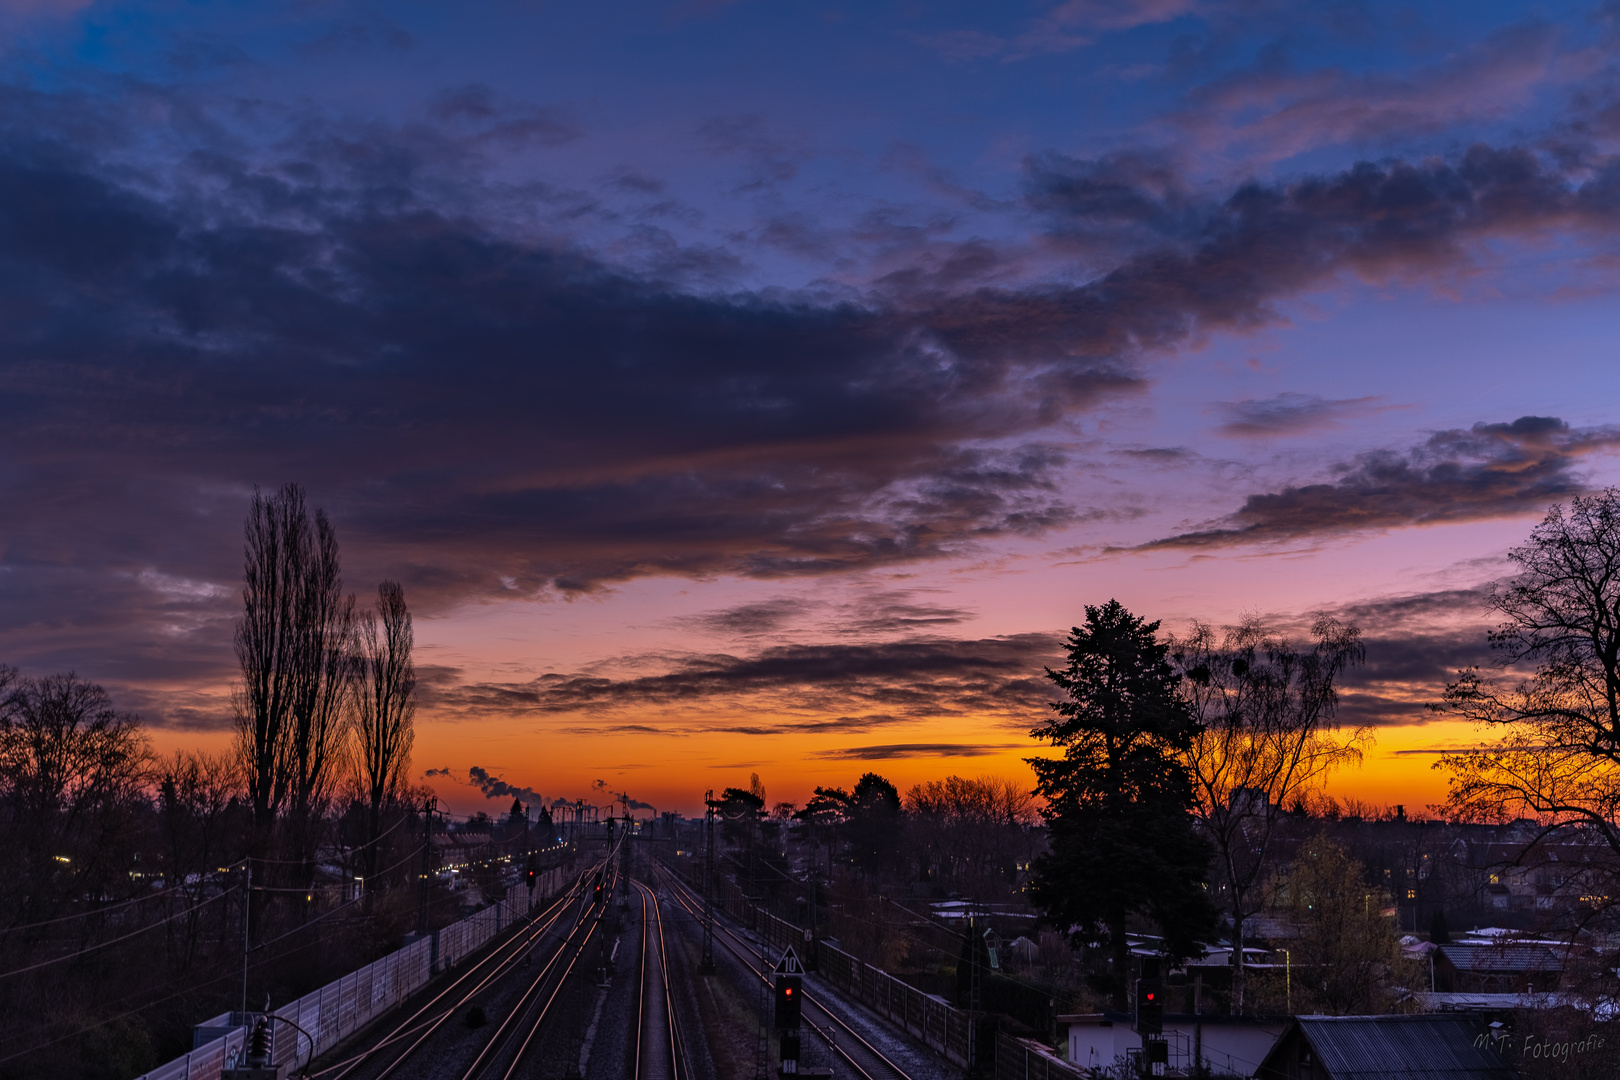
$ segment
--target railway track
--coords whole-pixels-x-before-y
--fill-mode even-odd
[[[870,1080],[913,1080],[909,1074],[811,993],[803,991],[801,1008],[809,1030],[860,1076]],[[714,939],[740,961],[749,972],[768,984],[772,982],[772,972],[763,969],[756,949],[716,918]],[[697,919],[702,920],[702,901],[692,889],[666,869],[658,866],[657,873],[673,899]]]
[[[634,1058],[634,1080],[687,1080],[690,1075],[671,988],[671,977],[661,912],[656,892],[643,882],[635,881],[634,885],[641,897],[641,957]]]
[[[465,1080],[510,1080],[537,1045],[540,1029],[557,1002],[563,986],[595,934],[611,893],[615,850],[582,871],[561,897],[531,918],[529,925],[495,948],[364,1050],[308,1074],[314,1080],[388,1080],[392,1078],[444,1077]],[[526,974],[537,960],[542,964],[493,1032],[484,1036],[468,1015],[479,999],[496,994],[517,974]],[[446,1025],[457,1015],[469,1020],[466,1025]]]
[[[541,1029],[549,1018],[568,980],[600,926],[605,904],[591,901],[560,948],[554,953],[471,1063],[460,1075],[461,1080],[509,1080],[519,1072],[531,1051],[539,1046]]]

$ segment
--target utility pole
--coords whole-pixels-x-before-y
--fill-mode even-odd
[[[627,808],[624,815],[623,834],[621,840],[621,886],[620,905],[621,909],[627,909],[630,890],[631,852],[631,847],[630,843],[632,819]]]
[[[706,806],[705,827],[704,916],[702,953],[699,972],[705,975],[715,974],[713,935],[714,931],[714,827],[715,811],[713,801],[713,792],[710,788],[705,795]]]
[[[242,986],[241,1011],[244,1015],[244,1024],[247,1010],[247,993],[249,950],[249,934],[252,888],[251,867],[251,856],[245,862],[245,877],[243,911],[242,969]]]
[[[424,800],[424,837],[421,879],[419,921],[419,931],[425,935],[429,930],[430,900],[432,861],[432,814],[437,801],[435,796]]]
[[[979,960],[979,950],[984,941],[978,935],[973,901],[969,900],[968,927],[970,963],[969,1016],[969,1031],[967,1051],[967,1072],[969,1076],[975,1075],[977,1070],[981,999],[981,970]]]

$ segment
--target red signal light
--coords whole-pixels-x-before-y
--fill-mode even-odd
[[[1148,992],[1146,995],[1146,999],[1150,1002],[1155,1000],[1155,994],[1152,992]]]
[[[784,989],[785,996],[791,997],[793,993],[792,987],[790,986]]]

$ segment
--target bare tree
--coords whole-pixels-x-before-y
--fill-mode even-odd
[[[341,766],[347,731],[342,716],[353,674],[353,599],[343,595],[337,541],[326,515],[318,509],[311,520],[302,488],[290,483],[268,498],[256,491],[245,525],[244,614],[236,630],[236,650],[243,677],[236,693],[238,746],[258,832],[265,835],[283,810],[289,815],[293,841],[301,858],[310,855],[309,825],[324,806]]]
[[[1342,738],[1333,723],[1339,675],[1365,657],[1358,629],[1321,615],[1312,626],[1313,648],[1302,652],[1251,616],[1219,637],[1208,625],[1196,624],[1189,638],[1175,643],[1172,657],[1182,675],[1183,691],[1202,725],[1183,755],[1194,792],[1193,812],[1214,849],[1219,898],[1232,925],[1233,1006],[1242,1008],[1244,925],[1266,902],[1261,889],[1270,866],[1271,841],[1283,809],[1313,790],[1330,770],[1358,760],[1367,734],[1360,729]]]
[[[1569,507],[1554,506],[1524,544],[1508,553],[1521,572],[1512,580],[1494,585],[1488,603],[1504,619],[1489,637],[1498,654],[1498,678],[1469,668],[1448,686],[1440,708],[1476,722],[1504,727],[1506,736],[1488,751],[1445,756],[1439,765],[1452,773],[1449,806],[1458,816],[1494,819],[1528,816],[1551,828],[1578,822],[1595,830],[1615,853],[1620,853],[1620,490],[1610,488],[1593,496],[1574,499]]]
[[[171,952],[181,970],[189,967],[197,952],[203,920],[209,913],[201,905],[218,885],[214,875],[230,858],[233,819],[240,813],[240,762],[232,755],[177,750],[155,768],[162,838],[167,846],[165,875],[183,897],[182,906],[190,911],[182,923],[169,925]]]
[[[28,922],[51,916],[59,899],[81,896],[117,896],[132,889],[124,843],[147,773],[151,753],[137,717],[114,710],[103,688],[71,673],[28,679],[0,667],[5,693],[0,719],[0,800],[5,804],[3,848],[7,853],[7,887],[15,892],[15,903],[4,905],[10,922]]]
[[[346,711],[351,702],[356,669],[354,597],[343,595],[337,541],[323,513],[316,511],[314,557],[308,564],[301,610],[297,672],[291,712],[291,738],[288,745],[288,808],[300,859],[312,857],[314,838],[309,831],[325,811],[335,786],[342,775],[349,747]]]
[[[1013,779],[989,776],[967,779],[952,775],[942,780],[932,780],[913,786],[904,797],[913,851],[930,867],[938,869],[949,880],[966,884],[978,897],[993,880],[1009,887],[1015,883],[1017,867],[1033,859],[1030,827],[1039,820],[1035,799],[1026,787]]]
[[[1285,972],[1272,968],[1257,994],[1265,1011],[1347,1015],[1384,1013],[1394,1004],[1397,985],[1412,986],[1415,965],[1402,955],[1391,900],[1385,889],[1367,882],[1364,866],[1329,837],[1319,836],[1306,840],[1289,869],[1273,913],[1290,922],[1297,936],[1290,941]]]
[[[414,731],[414,689],[416,680],[413,656],[414,637],[411,617],[400,584],[387,580],[379,585],[375,612],[368,612],[359,623],[359,671],[354,722],[362,784],[368,806],[368,874],[375,872],[383,808],[398,799],[407,782]]]
[[[267,832],[286,798],[285,746],[295,690],[299,648],[298,627],[305,570],[310,548],[309,525],[302,488],[290,484],[268,499],[256,490],[244,527],[244,614],[235,631],[235,648],[243,679],[234,692],[239,749],[257,831]]]

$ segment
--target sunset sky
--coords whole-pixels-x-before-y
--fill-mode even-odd
[[[414,766],[458,812],[503,810],[512,796],[634,800],[690,813],[705,790],[763,779],[772,803],[878,770],[901,786],[952,773],[1024,776],[1062,633],[1111,596],[1174,632],[1255,613],[1298,634],[1318,610],[1357,622],[1369,646],[1340,718],[1376,729],[1365,765],[1333,779],[1337,795],[1417,807],[1444,797],[1433,754],[1486,736],[1425,712],[1456,667],[1485,659],[1483,591],[1549,505],[1620,478],[1620,6],[1157,0],[985,3],[150,3],[0,0],[0,660],[32,674],[75,668],[149,723],[159,750],[228,744],[243,519],[253,490],[298,481],[335,523],[348,587],[365,599],[385,576],[402,581],[415,616],[422,695]]]

